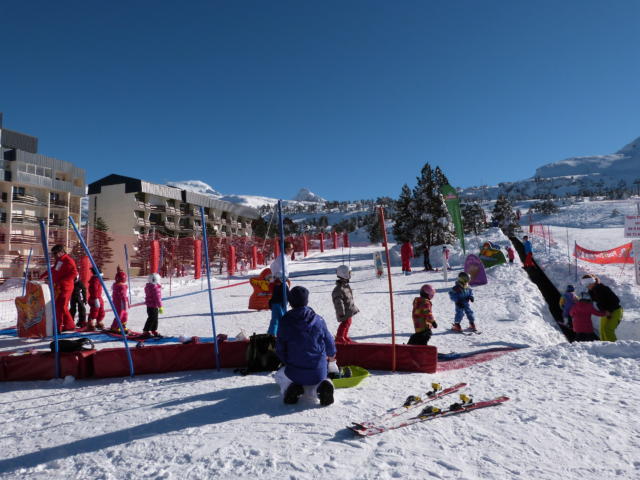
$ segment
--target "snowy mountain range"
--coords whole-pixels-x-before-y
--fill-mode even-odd
[[[629,190],[637,188],[633,183],[640,180],[640,136],[613,154],[576,157],[572,157],[537,168],[534,176],[524,180],[513,182],[503,182],[494,187],[482,186],[463,189],[461,193],[461,197],[476,197],[488,199],[492,199],[503,193],[522,198],[532,198],[551,193],[556,195],[577,194],[588,191],[600,191],[604,189],[623,187]]]

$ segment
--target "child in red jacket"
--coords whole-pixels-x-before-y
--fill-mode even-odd
[[[606,315],[605,313],[598,310],[593,306],[591,298],[588,292],[582,292],[580,300],[573,305],[570,310],[570,315],[572,319],[573,327],[576,341],[589,341],[598,340],[598,338],[594,332],[591,318],[592,314],[601,317]]]
[[[94,331],[97,327],[99,329],[104,329],[103,320],[105,316],[104,303],[102,296],[103,289],[99,277],[101,273],[92,268],[93,275],[89,282],[89,297],[88,301],[90,309],[88,324],[87,330]],[[96,325],[93,324],[94,320],[96,321]]]
[[[128,332],[126,325],[128,320],[128,311],[129,302],[128,295],[127,276],[118,266],[114,284],[112,288],[112,299],[121,321],[121,322],[126,334]],[[111,326],[111,330],[120,334],[120,330],[115,317]]]

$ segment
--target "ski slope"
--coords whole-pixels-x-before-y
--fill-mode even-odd
[[[313,479],[320,478],[359,479],[424,478],[449,479],[628,479],[640,477],[640,429],[638,423],[640,384],[637,287],[629,277],[618,273],[620,265],[600,267],[597,273],[620,295],[626,313],[618,343],[568,344],[555,325],[541,295],[518,263],[488,269],[489,284],[474,288],[476,302],[472,304],[481,334],[467,336],[448,332],[455,310],[446,293],[461,267],[463,254],[456,245],[450,258],[454,269],[446,283],[441,272],[422,272],[420,259],[414,259],[415,273],[402,277],[396,248],[392,252],[396,342],[405,343],[412,332],[411,302],[424,282],[435,286],[434,313],[439,326],[430,342],[443,354],[509,346],[523,348],[466,368],[429,374],[376,371],[356,388],[336,390],[334,405],[323,407],[308,399],[296,405],[284,405],[270,373],[241,376],[229,370],[185,372],[122,379],[0,383],[0,414],[2,445],[0,479],[98,478],[103,479],[187,479],[214,478]],[[334,333],[337,327],[331,299],[337,265],[349,262],[353,268],[352,287],[359,310],[349,335],[359,342],[391,342],[388,280],[375,278],[372,255],[380,246],[324,252],[290,264],[294,283],[310,289],[310,306],[323,316]],[[425,393],[435,380],[445,386],[466,381],[465,392],[480,400],[506,395],[511,399],[503,405],[395,430],[365,439],[357,438],[344,426],[401,404],[408,395]],[[165,302],[165,313],[160,319],[160,331],[166,335],[211,337],[208,297],[199,280],[172,287],[184,295]],[[217,332],[234,336],[243,329],[248,333],[266,331],[270,313],[247,311],[249,284],[214,291]],[[543,256],[541,243],[534,242],[537,260],[548,269],[558,286],[568,281],[566,244],[560,240],[567,227],[552,228],[556,242]],[[592,227],[571,230],[569,242],[582,235],[607,248],[618,246],[619,230]],[[508,240],[494,228],[480,238],[467,238],[468,251],[475,252],[484,239],[506,246]],[[140,330],[145,320],[144,306],[130,310],[130,326]],[[432,264],[438,266],[437,249],[433,249]],[[213,287],[227,284],[225,279],[216,279]]]

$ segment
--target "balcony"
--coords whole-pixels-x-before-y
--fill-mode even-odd
[[[166,211],[166,207],[162,205],[158,205],[148,204],[147,209],[152,212],[163,213]]]
[[[39,219],[37,216],[24,214],[19,214],[13,213],[11,218],[11,222],[15,224],[26,224],[24,223],[33,224],[37,224],[39,223]]]
[[[62,219],[50,219],[49,221],[49,225],[51,226],[62,227],[66,227],[66,220]]]
[[[176,225],[175,222],[164,221],[164,226],[169,230],[174,230],[176,229]]]
[[[149,209],[150,205],[149,203],[138,200],[135,201],[136,205],[136,209],[137,208],[142,210]]]
[[[9,237],[10,243],[19,244],[31,244],[40,242],[40,237],[35,235],[17,234],[11,234]]]
[[[144,219],[144,218],[137,217],[136,220],[137,225],[142,226],[148,227],[150,226],[150,222],[149,221]]]
[[[47,204],[39,199],[35,196],[27,194],[17,194],[15,193],[11,196],[14,203],[30,205],[39,206],[47,206]]]
[[[180,211],[176,207],[172,206],[167,206],[165,210],[167,215],[178,215]]]
[[[50,208],[61,209],[67,209],[68,205],[66,202],[60,201],[52,201],[54,200],[50,201]]]

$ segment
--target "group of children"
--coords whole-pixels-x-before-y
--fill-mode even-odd
[[[100,278],[102,274],[98,269],[92,268],[92,276],[89,281],[88,292],[88,298],[86,288],[78,277],[75,281],[70,310],[75,317],[76,309],[79,314],[76,326],[89,331],[104,330],[105,326],[103,322],[105,315],[102,284]],[[145,286],[145,302],[147,309],[147,320],[143,329],[143,336],[147,337],[154,336],[160,336],[158,332],[158,315],[163,313],[160,276],[157,272],[148,276],[148,282]],[[112,300],[125,332],[129,333],[127,328],[129,303],[127,279],[126,273],[118,267],[112,289]],[[115,317],[110,328],[111,332],[120,333],[120,329]],[[89,314],[86,320],[85,304],[89,304]]]

